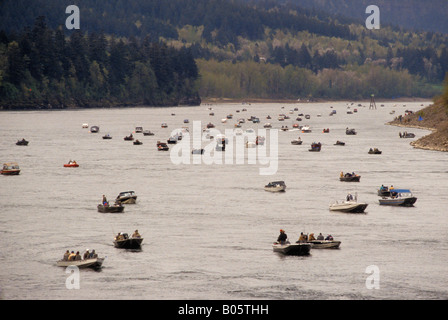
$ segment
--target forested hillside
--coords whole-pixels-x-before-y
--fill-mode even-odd
[[[429,31],[411,31],[390,26],[382,26],[380,30],[367,30],[362,21],[311,8],[303,9],[295,1],[269,0],[125,0],[106,1],[85,0],[78,4],[80,11],[80,31],[65,29],[65,8],[73,3],[67,0],[49,0],[19,1],[5,0],[0,3],[0,100],[2,105],[41,101],[41,105],[72,101],[71,105],[94,106],[141,103],[163,105],[186,100],[199,102],[197,92],[203,98],[250,98],[291,99],[304,98],[357,99],[368,98],[372,93],[379,97],[430,97],[441,92],[443,79],[448,69],[448,38],[446,34]],[[46,16],[45,20],[35,20],[40,16]]]

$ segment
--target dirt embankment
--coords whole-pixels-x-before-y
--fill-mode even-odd
[[[436,101],[435,103],[417,112],[403,116],[398,116],[392,121],[387,124],[405,127],[409,127],[432,130],[432,133],[415,141],[411,142],[411,145],[417,148],[429,150],[441,151],[448,152],[448,106],[444,106],[441,101]]]

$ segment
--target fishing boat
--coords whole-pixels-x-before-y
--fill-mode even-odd
[[[90,132],[93,133],[98,133],[100,129],[98,126],[93,126],[90,128]]]
[[[330,131],[330,129],[328,128],[324,129],[323,128],[323,133],[329,133]]]
[[[88,128],[88,123],[83,123],[82,126],[82,128]]]
[[[390,192],[390,196],[384,196],[379,199],[379,204],[381,205],[398,206],[402,206],[409,207],[413,206],[417,199],[412,193],[411,190],[407,189],[391,189]]]
[[[382,150],[381,152],[378,148],[370,148],[368,152],[368,154],[382,154]]]
[[[300,137],[296,139],[293,139],[291,142],[292,145],[302,145],[303,142]]]
[[[127,233],[121,233],[119,239],[114,239],[113,244],[114,242],[114,247],[118,248],[127,249],[140,249],[143,241],[143,238],[139,237],[129,237]]]
[[[341,241],[331,240],[310,240],[312,241],[307,241],[307,243],[311,244],[313,249],[336,249],[340,247]]]
[[[112,139],[112,135],[111,137],[110,134],[107,134],[102,137],[102,138],[107,140],[108,139]]]
[[[345,142],[339,141],[340,140],[336,141],[337,142],[333,145],[336,145],[345,146]]]
[[[302,133],[311,133],[312,131],[310,127],[308,126],[303,126],[302,129]]]
[[[361,176],[354,173],[345,173],[344,175],[342,171],[339,179],[341,180],[339,181],[350,182],[359,182],[361,177]]]
[[[135,129],[135,133],[142,133],[143,131],[143,127],[136,127]]]
[[[265,123],[264,126],[264,128],[272,128],[272,124],[270,123]]]
[[[166,143],[158,141],[157,144],[157,149],[160,151],[168,151],[169,149],[169,148]]]
[[[144,130],[143,133],[144,136],[151,136],[155,134],[153,133],[149,130]]]
[[[406,132],[402,133],[400,132],[399,134],[400,138],[415,138],[415,134],[414,133],[410,133]]]
[[[15,162],[11,162],[7,163],[4,163],[1,172],[1,174],[6,175],[19,175],[20,171],[20,169],[19,165]]]
[[[311,152],[320,152],[321,150],[321,144],[320,142],[318,143],[312,143],[311,145],[311,149],[308,150]]]
[[[101,268],[105,258],[101,258],[97,257],[98,258],[94,258],[82,260],[76,260],[72,261],[62,260],[57,261],[57,266],[62,267],[66,267],[75,266],[79,268],[92,268],[96,269]]]
[[[346,128],[346,135],[356,135],[357,133],[355,129],[352,129]]]
[[[79,164],[76,163],[78,162],[70,160],[68,163],[63,165],[65,167],[79,167]]]
[[[19,139],[16,143],[16,145],[23,146],[27,146],[29,143],[30,142],[24,139],[20,140]]]
[[[135,145],[141,145],[144,143],[142,142],[137,139],[137,140],[132,143]]]
[[[123,204],[135,204],[137,199],[137,196],[134,191],[123,191],[125,192],[120,192],[115,201]]]
[[[132,136],[132,132],[129,136],[125,136],[124,139],[126,141],[133,141],[134,139],[133,134]]]
[[[210,123],[207,124],[207,128],[211,129],[209,128],[215,128],[215,125],[210,122]]]
[[[167,128],[168,126],[166,123],[162,123],[161,126],[163,128]]]
[[[284,192],[286,189],[286,185],[284,181],[275,181],[274,182],[270,182],[263,188],[267,191],[272,192]]]
[[[354,197],[350,194],[348,194],[346,200],[339,202],[337,201],[333,203],[329,206],[330,211],[336,211],[348,213],[363,213],[369,204],[365,203],[359,202],[357,200],[357,196]]]
[[[124,206],[121,205],[121,203],[117,203],[113,205],[105,204],[107,205],[101,204],[100,204],[97,206],[98,212],[105,213],[122,213],[124,210]]]
[[[312,245],[308,243],[303,242],[295,243],[291,243],[287,241],[286,243],[275,242],[272,247],[274,252],[281,253],[287,255],[308,255],[310,252]]]

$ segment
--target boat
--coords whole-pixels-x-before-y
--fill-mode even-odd
[[[288,126],[282,126],[281,130],[284,131],[288,131],[289,130]]]
[[[102,137],[104,139],[112,139],[112,135],[111,137],[110,134],[107,134]]]
[[[167,128],[168,126],[166,123],[162,123],[161,126],[163,128]]]
[[[184,122],[185,123],[189,123],[189,119],[184,119],[183,123]]]
[[[204,149],[192,149],[192,154],[202,154],[204,153]]]
[[[68,163],[63,165],[65,167],[79,167],[79,166],[76,161],[74,161],[70,160]]]
[[[207,124],[207,128],[215,128],[215,125],[210,122],[210,123]]]
[[[382,154],[382,151],[381,151],[376,148],[370,148],[368,152],[368,154]]]
[[[149,130],[144,130],[143,133],[144,136],[152,136],[155,134],[153,133]]]
[[[93,133],[98,133],[100,129],[98,126],[93,126],[90,128],[90,132]]]
[[[271,123],[265,123],[264,126],[264,128],[272,128],[272,127]]]
[[[94,258],[82,260],[72,260],[74,261],[61,260],[57,261],[57,266],[62,267],[68,267],[75,266],[79,268],[92,268],[97,269],[101,268],[102,265],[105,259],[106,258],[102,258],[96,257],[98,258]]]
[[[320,142],[318,143],[312,143],[311,145],[311,149],[308,150],[311,152],[320,152],[321,150],[321,144]]]
[[[159,151],[168,151],[169,149],[169,148],[166,143],[158,141],[157,143],[157,147]]]
[[[167,141],[168,144],[177,144],[178,138],[174,136],[171,136]]]
[[[132,143],[135,145],[141,145],[144,143],[142,142],[137,139],[137,140]]]
[[[368,205],[367,203],[357,202],[357,198],[355,195],[354,199],[351,194],[348,194],[346,200],[339,202],[337,201],[333,203],[329,206],[330,211],[336,211],[348,213],[364,213],[364,212]]]
[[[98,212],[105,213],[122,213],[124,210],[124,206],[121,205],[121,203],[117,203],[113,205],[105,204],[107,205],[100,204],[97,206]]]
[[[143,132],[143,128],[141,127],[136,127],[135,129],[135,133],[142,133]]]
[[[400,132],[399,134],[400,138],[415,138],[415,134],[413,133],[404,132],[402,133]]]
[[[340,247],[341,241],[331,240],[312,240],[306,242],[312,245],[312,249],[336,249]]]
[[[300,137],[299,138],[292,140],[291,143],[293,145],[302,145],[303,142]]]
[[[402,206],[409,207],[413,206],[417,199],[412,193],[411,190],[407,189],[390,189],[390,196],[382,196],[379,200],[379,204],[381,205],[398,206]]]
[[[354,173],[347,173],[343,174],[343,172],[341,172],[339,180],[341,181],[348,182],[359,182],[361,177],[361,176]]]
[[[83,123],[82,126],[82,128],[88,128],[88,123]]]
[[[4,163],[1,172],[1,174],[6,175],[19,175],[20,171],[20,169],[19,165],[15,162],[11,162],[7,163]]]
[[[287,255],[308,255],[310,252],[312,245],[308,243],[302,242],[295,243],[291,243],[287,241],[286,243],[275,242],[272,247],[274,252],[281,253]]]
[[[23,146],[27,146],[29,143],[30,142],[24,139],[20,140],[19,139],[16,143],[16,145]]]
[[[122,204],[135,204],[137,199],[137,196],[134,191],[123,191],[125,192],[120,192],[116,199],[116,202],[118,202]]]
[[[127,141],[133,141],[134,139],[133,134],[132,136],[132,132],[129,136],[124,137],[124,140]]]
[[[271,192],[283,192],[286,190],[286,186],[284,181],[276,181],[272,182],[269,182],[266,186],[265,184],[264,190]]]
[[[353,129],[346,128],[346,135],[355,135],[357,134],[355,129],[351,128]]]
[[[377,192],[378,196],[387,197],[391,196],[390,195],[390,191],[389,187],[382,185],[378,190]],[[391,187],[392,189],[393,191],[393,187]]]
[[[118,239],[114,239],[113,244],[114,242],[114,247],[118,248],[127,249],[140,249],[143,241],[143,238],[139,237],[129,237],[127,233],[120,233],[120,238]]]
[[[330,130],[328,127],[327,129],[323,129],[323,133],[329,133],[330,131]]]
[[[303,126],[302,129],[302,133],[311,133],[312,131],[309,126]]]
[[[338,145],[345,146],[345,142],[339,141],[340,140],[336,141],[337,142],[333,145]]]

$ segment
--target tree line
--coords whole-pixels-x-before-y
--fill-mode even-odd
[[[25,28],[22,32],[9,35],[0,31],[0,105],[4,108],[19,107],[34,107],[38,105],[43,107],[62,108],[73,106],[81,106],[86,107],[145,104],[158,106],[162,105],[199,104],[200,100],[197,90],[198,69],[191,51],[186,48],[175,49],[162,42],[153,42],[148,37],[140,41],[132,37],[128,39],[118,39],[112,36],[108,37],[103,33],[85,33],[79,30],[73,31],[67,38],[61,26],[55,30],[47,26],[45,17],[41,16],[36,19],[33,28]]]

